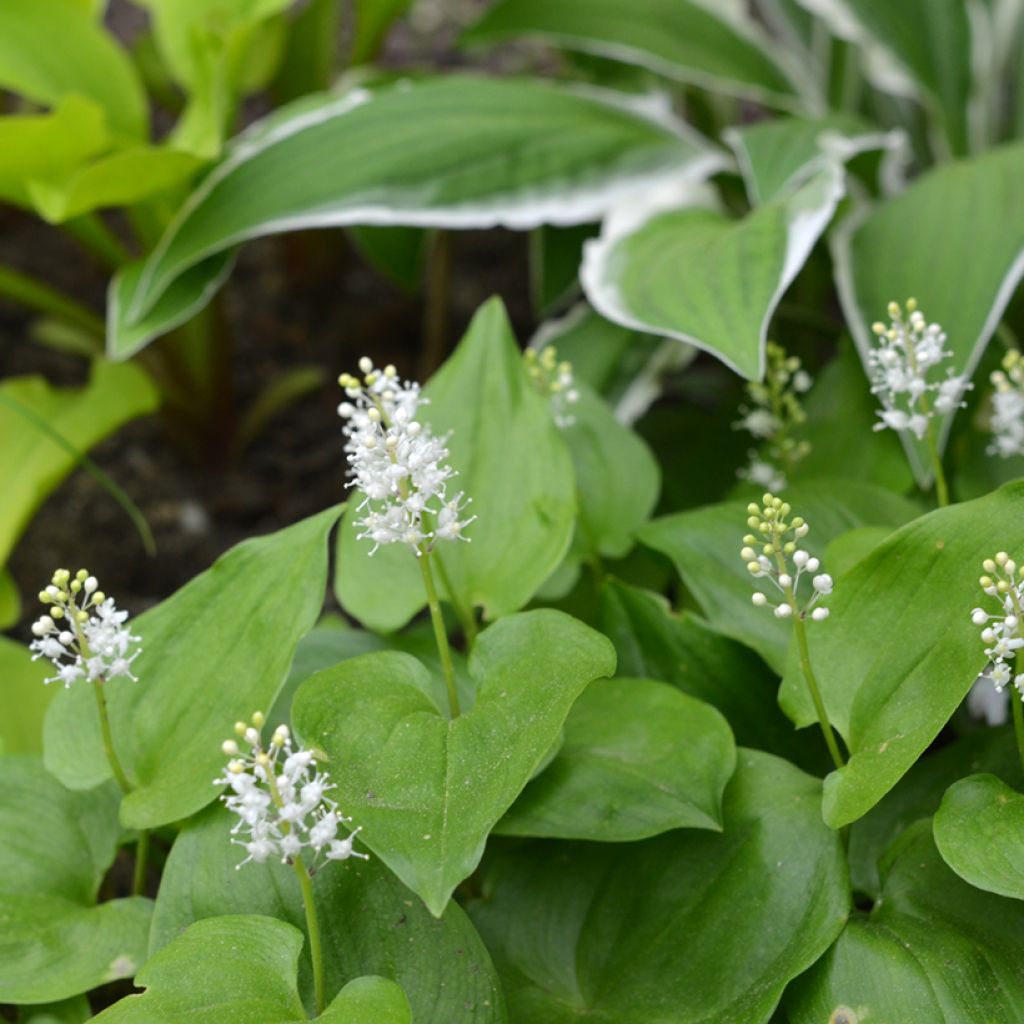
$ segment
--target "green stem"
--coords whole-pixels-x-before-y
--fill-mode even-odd
[[[132,261],[134,256],[96,214],[86,214],[64,222],[61,226],[105,265],[110,269],[116,270]]]
[[[132,895],[143,895],[145,887],[147,858],[149,846],[150,832],[144,829],[139,832],[136,849],[136,854],[133,878]]]
[[[439,577],[462,627],[467,646],[471,649],[475,642],[478,630],[472,608],[467,608],[458,598],[439,551],[434,561]]]
[[[48,285],[30,276],[7,267],[0,267],[0,294],[28,307],[50,315],[82,329],[97,341],[97,353],[102,351],[105,334],[105,325],[103,320],[84,306]]]
[[[325,985],[322,948],[317,913],[311,879],[301,856],[297,856],[292,863],[302,894],[309,940],[314,979],[315,1001],[315,1014],[319,1017],[325,1009]]]
[[[800,664],[813,702],[816,710],[819,722],[826,744],[837,769],[844,768],[844,761],[827,715],[818,684],[811,665],[805,622],[798,612],[794,617],[794,628],[797,640]]]
[[[1024,768],[1024,702],[1018,692],[1011,686],[1010,698],[1015,735],[1022,768]]]
[[[938,507],[942,508],[949,505],[949,494],[948,487],[937,445],[930,420],[926,437],[930,459],[935,477],[936,495]]]
[[[445,678],[451,717],[455,718],[461,715],[448,639],[430,564],[430,554],[426,544],[422,544],[419,549],[418,561],[420,565],[436,641]]]
[[[132,789],[131,785],[115,751],[105,696],[103,692],[103,681],[102,677],[95,680],[93,685],[100,721],[103,748],[112,772],[120,787],[125,794],[129,793]]]

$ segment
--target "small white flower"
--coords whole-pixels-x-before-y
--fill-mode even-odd
[[[338,829],[352,820],[341,815],[336,802],[326,794],[334,788],[327,773],[318,771],[315,753],[302,749],[294,750],[287,726],[277,727],[267,747],[262,742],[263,714],[255,713],[251,725],[236,723],[236,733],[251,749],[241,757],[236,740],[226,740],[221,749],[232,758],[223,777],[213,781],[215,785],[226,785],[230,789],[220,798],[240,820],[232,830],[232,842],[244,847],[248,855],[237,867],[249,862],[262,863],[273,857],[292,862],[308,848],[312,853],[311,868],[327,846],[326,859],[367,858],[366,854],[352,850],[352,840],[358,829],[342,840],[337,839]],[[331,852],[338,843],[348,852],[343,856]],[[248,833],[242,838],[233,838],[240,833]]]
[[[46,679],[46,683],[61,681],[66,688],[83,679],[101,683],[117,677],[137,678],[132,671],[132,664],[142,650],[136,646],[140,638],[131,634],[127,626],[128,612],[118,610],[113,600],[99,591],[97,580],[82,568],[73,578],[68,570],[60,569],[54,573],[53,582],[40,592],[39,599],[51,609],[33,624],[32,631],[36,638],[30,645],[34,660],[44,657],[53,663],[57,674]]]
[[[1024,454],[1024,358],[1019,351],[1013,350],[1004,357],[1001,370],[993,372],[990,379],[995,388],[991,401],[992,407],[989,425],[992,435],[992,443],[986,451],[1004,458]]]
[[[562,430],[575,424],[575,419],[568,408],[579,401],[579,393],[574,384],[572,365],[569,361],[559,361],[555,346],[549,344],[539,351],[530,347],[523,353],[528,373],[538,391],[549,400],[549,404],[555,424]]]
[[[985,645],[984,653],[990,663],[979,678],[990,681],[996,692],[1002,693],[1011,680],[1024,701],[1024,674],[1014,675],[1013,667],[1016,663],[1017,652],[1024,647],[1024,639],[1020,632],[1024,586],[1024,574],[1006,552],[998,552],[994,558],[983,561],[984,575],[980,577],[979,584],[986,595],[994,599],[1000,611],[993,613],[977,607],[971,614],[972,623],[983,627],[979,636]]]

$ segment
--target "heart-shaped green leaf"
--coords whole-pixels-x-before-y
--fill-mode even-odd
[[[235,547],[178,592],[132,623],[133,631],[142,637],[142,653],[134,665],[139,683],[121,677],[105,684],[115,749],[135,788],[123,799],[121,819],[129,827],[150,828],[187,817],[210,802],[217,794],[211,782],[224,768],[219,745],[236,720],[248,718],[255,709],[269,709],[285,680],[296,644],[312,626],[320,610],[327,572],[327,537],[341,511],[335,507],[264,538],[251,539]],[[46,767],[72,788],[85,788],[109,777],[110,770],[104,758],[93,694],[82,684],[59,693],[48,710],[44,733]]]
[[[990,774],[977,774],[961,780],[947,790],[933,823],[935,843],[945,862],[963,879],[978,888],[1004,896],[1024,900],[1024,796]]]
[[[640,530],[640,541],[668,556],[714,628],[752,648],[781,674],[785,661],[791,629],[790,624],[751,604],[752,580],[739,554],[748,516],[745,503],[736,500],[657,519]],[[871,485],[847,480],[815,480],[787,489],[786,498],[811,527],[808,544],[813,553],[821,553],[830,541],[847,530],[866,525],[899,525],[916,515],[916,507],[904,499]]]
[[[550,1024],[706,1024],[711,1021],[761,1024],[769,1018],[787,982],[815,962],[841,931],[850,904],[846,868],[838,836],[823,825],[819,814],[820,783],[778,758],[744,749],[724,799],[725,832],[680,830],[628,845],[536,842],[500,853],[484,873],[484,896],[469,907],[502,975],[513,1021]]]
[[[253,915],[234,915],[203,919],[190,926],[181,936],[151,958],[134,982],[148,991],[127,997],[94,1018],[104,1024],[262,1024],[300,1024],[309,1020],[296,989],[296,971],[304,937],[294,926],[272,918]],[[385,978],[363,977],[347,985],[315,1020],[324,1024],[411,1024],[412,1018],[405,995],[397,984]]]
[[[588,299],[601,314],[625,326],[678,339],[706,350],[745,378],[760,379],[764,374],[767,327],[779,300],[808,257],[816,241],[830,221],[844,190],[842,168],[831,162],[793,194],[765,204],[740,220],[695,205],[692,187],[652,193],[647,209],[625,206],[605,220],[600,239],[587,242],[581,278]]]
[[[41,664],[33,661],[31,653],[23,644],[0,636],[0,700],[5,708],[0,723],[0,753],[42,753],[42,727],[46,709],[55,691],[43,684],[47,673]]]
[[[604,841],[636,841],[679,827],[721,829],[721,795],[735,767],[735,746],[727,722],[712,706],[686,696],[668,684],[641,679],[595,679],[578,699],[566,721],[564,742],[550,764],[530,782],[494,831],[499,834]]]
[[[8,629],[19,621],[22,610],[21,598],[16,584],[8,569],[0,569],[0,629]]]
[[[316,674],[297,691],[293,711],[294,723],[306,742],[327,751],[340,805],[364,830],[365,842],[439,917],[456,885],[475,869],[491,829],[516,798],[557,739],[571,706],[589,682],[614,670],[614,652],[606,638],[561,612],[543,609],[501,619],[480,636],[470,657],[469,670],[478,687],[475,704],[451,721],[428,696],[429,678],[420,663],[403,654],[369,654]]]
[[[5,784],[0,792],[0,1003],[40,1003],[67,998],[113,980],[131,977],[145,960],[152,902],[138,897],[96,904],[100,883],[114,857],[122,833],[117,820],[118,793],[112,784],[86,792],[69,792],[45,771],[38,757],[13,755],[2,757]]]
[[[479,309],[460,345],[424,390],[429,403],[422,414],[437,436],[448,435],[449,465],[460,474],[452,484],[472,499],[471,512],[478,517],[466,530],[467,543],[438,545],[432,562],[442,562],[441,590],[450,582],[462,606],[482,606],[487,618],[509,614],[525,605],[560,562],[570,542],[576,508],[572,461],[547,404],[531,382],[501,301],[495,298]],[[386,631],[400,628],[426,601],[417,558],[402,544],[387,545],[371,555],[372,542],[358,539],[355,523],[362,497],[354,496],[339,534],[336,585],[340,603],[366,626]]]
[[[868,215],[845,222],[835,236],[833,250],[838,286],[847,322],[865,363],[875,344],[871,323],[885,319],[888,303],[914,297],[929,320],[940,323],[948,336],[946,347],[953,357],[942,365],[971,377],[1024,271],[1024,217],[1016,214],[1024,208],[1024,144],[998,148],[979,157],[942,166],[919,179],[900,196],[881,204]],[[903,436],[914,470],[922,484],[927,485],[932,473],[925,443]],[[952,414],[942,424],[940,440],[947,436]],[[966,274],[964,254],[970,254]]]
[[[831,618],[811,635],[811,657],[830,720],[846,739],[851,758],[845,768],[830,775],[825,784],[825,819],[837,828],[865,814],[902,776],[935,739],[986,664],[978,627],[971,622],[971,610],[985,599],[976,580],[983,560],[1000,550],[1024,550],[1024,525],[1016,511],[1024,495],[1024,483],[1018,482],[980,499],[931,512],[896,532],[838,581],[830,602]],[[781,704],[799,726],[816,721],[795,657],[791,660],[780,693]]]
[[[439,920],[374,856],[368,861],[352,860],[343,864],[329,864],[312,877],[324,952],[325,988],[329,996],[362,975],[381,975],[395,981],[407,994],[415,1021],[457,1021],[461,1024],[504,1024],[506,1019],[500,985],[488,953],[468,918],[458,905],[452,902]],[[229,914],[265,914],[306,930],[301,893],[292,870],[278,863],[249,864],[237,871],[240,849],[229,841],[233,817],[221,807],[210,807],[190,823],[177,838],[168,859],[154,913],[150,950],[155,954],[197,919]],[[298,989],[308,1006],[313,1006],[313,981],[307,946],[298,960]]]
[[[845,1021],[849,1024],[934,1024],[938,1022],[1013,1024],[1024,1017],[1024,909],[1019,902],[987,894],[964,883],[944,864],[932,841],[930,821],[919,822],[895,844],[883,867],[884,889],[869,917],[854,917],[829,953],[794,985],[787,998],[785,1019],[793,1024],[820,1024]]]

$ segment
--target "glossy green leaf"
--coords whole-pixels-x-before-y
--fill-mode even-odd
[[[877,898],[882,888],[878,866],[895,838],[920,819],[931,816],[938,810],[945,790],[968,774],[978,772],[994,772],[1018,785],[1024,785],[1024,780],[1011,728],[992,729],[986,727],[927,754],[918,761],[889,793],[866,815],[850,826],[848,851],[853,889]]]
[[[33,661],[31,654],[25,646],[6,637],[0,637],[0,704],[4,709],[0,722],[0,753],[42,753],[42,726],[46,708],[56,691],[42,682],[48,674],[42,664]]]
[[[0,518],[0,564],[4,563],[35,511],[78,462],[74,456],[29,422],[18,406],[44,420],[79,452],[85,452],[126,422],[156,409],[159,394],[148,376],[137,366],[117,366],[98,359],[94,364],[89,383],[82,389],[53,388],[40,377],[7,378],[0,386],[0,437],[19,437],[19,443],[0,446],[0,477],[4,482],[4,513]]]
[[[781,674],[789,644],[791,625],[750,602],[754,584],[739,554],[744,533],[748,533],[746,503],[737,501],[714,505],[658,519],[641,529],[640,541],[668,556],[714,628],[752,648]],[[785,495],[796,513],[811,525],[807,548],[820,556],[829,542],[847,530],[866,525],[898,525],[912,518],[917,510],[909,501],[867,484],[841,480],[816,480],[791,487]],[[832,632],[831,624],[813,631],[816,646],[819,633]]]
[[[123,137],[140,138],[148,130],[145,97],[138,76],[128,55],[79,3],[69,0],[32,0],[31,3],[9,2],[0,5],[0,86],[43,105],[55,106],[72,93],[94,101],[104,111],[112,130]]]
[[[727,130],[724,137],[734,150],[751,204],[758,205],[775,200],[797,188],[819,169],[832,161],[845,162],[860,153],[876,150],[900,151],[903,136],[897,132],[887,134],[851,115],[834,114],[824,118],[783,118],[767,120]]]
[[[363,828],[364,841],[439,917],[456,885],[470,874],[480,860],[488,833],[516,798],[557,739],[570,707],[589,682],[614,670],[614,653],[607,639],[561,612],[539,610],[501,619],[478,637],[468,668],[478,687],[475,703],[453,720],[440,711],[429,695],[429,677],[420,662],[398,653],[370,654],[316,674],[299,689],[293,708],[294,725],[307,742],[324,749],[331,759],[338,800]]]
[[[788,106],[797,104],[792,74],[785,68],[768,35],[758,30],[756,22],[731,5],[709,5],[691,0],[559,0],[558,4],[538,0],[504,0],[488,9],[482,18],[461,37],[466,45],[490,44],[523,37],[539,39],[566,48],[640,66],[677,81],[696,84],[706,88]]]
[[[138,897],[96,904],[100,883],[114,857],[121,834],[117,819],[118,791],[111,785],[86,792],[69,792],[47,773],[37,757],[12,755],[2,757],[5,784],[0,795],[0,1003],[42,1003],[65,999],[110,981],[132,977],[145,958],[152,902]]]
[[[54,1003],[38,1004],[20,1008],[22,1024],[81,1024],[93,1018],[92,1011],[88,999],[83,995]]]
[[[296,990],[296,972],[304,937],[294,926],[272,918],[253,915],[230,915],[198,921],[150,960],[134,981],[146,992],[127,997],[93,1018],[106,1024],[202,1024],[299,1024],[309,1019]],[[392,981],[367,977],[347,985],[315,1020],[327,1024],[411,1024],[411,1015],[403,993]]]
[[[625,557],[634,544],[636,530],[649,520],[656,504],[660,487],[660,472],[657,462],[645,442],[634,432],[617,420],[611,408],[586,385],[578,384],[579,401],[565,408],[574,421],[563,429],[563,436],[571,454],[578,496],[578,542],[586,552],[609,558]]]
[[[401,84],[370,95],[360,90],[341,97],[308,98],[249,130],[188,200],[136,279],[118,290],[125,300],[116,311],[114,355],[131,354],[122,338],[190,267],[251,237],[301,228],[365,224],[397,224],[461,228],[501,225],[525,229],[543,223],[585,223],[599,218],[628,189],[647,187],[663,179],[707,174],[722,161],[680,124],[639,111],[615,96],[581,92],[536,81],[459,76]]]
[[[934,837],[936,845],[945,862],[963,879],[978,888],[1003,896],[1024,899],[1024,796],[991,774],[978,774],[961,780],[947,790],[934,820]]]
[[[0,630],[9,628],[17,623],[22,613],[22,607],[20,595],[15,582],[8,569],[0,569]]]
[[[874,345],[871,323],[885,319],[888,302],[915,297],[928,320],[942,324],[952,358],[942,366],[971,376],[1024,271],[1024,143],[993,150],[976,158],[945,165],[921,177],[900,196],[859,217],[851,218],[836,235],[833,248],[838,286],[846,318],[864,361]],[[924,443],[906,442],[913,467],[922,485],[930,482],[931,472]],[[940,443],[944,443],[952,417],[948,415],[940,425]]]
[[[461,1024],[504,1024],[506,1018],[500,985],[486,949],[460,906],[451,903],[439,921],[376,857],[326,865],[312,877],[324,951],[326,987],[329,996],[360,975],[381,975],[398,983],[407,995],[416,1021],[457,1021]],[[234,817],[221,807],[210,807],[186,827],[178,837],[168,859],[154,913],[150,951],[155,954],[196,920],[228,914],[264,914],[305,930],[303,903],[293,871],[278,863],[250,864],[236,871],[243,852],[229,841]],[[307,1005],[312,1005],[313,983],[307,946],[299,957],[298,988]]]
[[[500,853],[490,862],[483,879],[484,895],[469,907],[501,973],[514,1023],[682,1024],[731,1021],[758,1024],[768,1020],[787,982],[815,962],[841,931],[849,906],[849,891],[840,840],[820,822],[820,783],[783,761],[758,752],[740,751],[738,771],[726,790],[723,834],[680,829],[647,841],[627,845],[537,842]]]
[[[588,299],[601,314],[625,326],[682,340],[707,351],[746,378],[759,380],[764,371],[766,332],[774,309],[830,221],[843,191],[842,168],[830,162],[793,194],[763,205],[740,220],[695,204],[692,186],[651,193],[645,208],[633,203],[606,219],[600,239],[587,244],[581,278]]]
[[[481,606],[487,618],[508,614],[524,606],[561,561],[570,543],[576,507],[572,462],[548,405],[531,382],[500,299],[493,299],[478,311],[458,348],[426,387],[427,404],[423,416],[437,436],[448,435],[449,464],[459,475],[449,486],[465,492],[473,500],[469,510],[478,517],[466,530],[467,543],[439,543],[431,561],[444,563],[439,588],[447,592],[446,576],[462,606]],[[426,602],[420,568],[413,553],[403,545],[388,545],[371,554],[373,543],[358,539],[355,523],[362,498],[354,494],[339,535],[335,588],[342,606],[366,626],[386,631],[402,627]]]
[[[649,680],[617,678],[593,681],[573,706],[565,725],[565,739],[551,763],[529,783],[495,830],[498,834],[603,841],[633,841],[681,827],[721,829],[721,795],[735,767],[735,745],[725,719],[711,706],[684,695],[670,685]]]
[[[135,788],[123,799],[121,818],[129,827],[150,828],[187,817],[213,800],[217,792],[211,782],[224,769],[220,744],[238,720],[271,706],[286,677],[297,642],[311,628],[320,612],[327,571],[327,539],[340,511],[331,509],[272,534],[243,542],[161,604],[132,622],[133,632],[142,638],[142,653],[133,666],[140,682],[119,678],[105,684],[114,741],[120,759]],[[68,785],[82,789],[110,776],[101,747],[93,694],[81,684],[59,693],[48,711],[45,726],[45,753],[47,768]]]
[[[787,1020],[792,1024],[861,1024],[934,1024],[938,1022],[1014,1024],[1024,1015],[1024,910],[1018,902],[989,895],[960,881],[941,860],[932,841],[928,820],[914,826],[892,850],[883,868],[884,890],[870,915],[854,917],[829,953],[795,984],[787,999]]]
[[[1024,547],[1024,529],[1015,511],[1024,493],[1024,483],[1018,482],[976,501],[937,510],[901,528],[839,580],[829,604],[832,617],[811,637],[811,655],[830,720],[846,740],[851,756],[846,768],[831,775],[825,783],[825,817],[836,828],[859,818],[879,800],[931,744],[987,663],[970,611],[984,599],[976,580],[982,561],[997,551]],[[799,725],[817,720],[795,661],[791,661],[779,696],[784,708]]]

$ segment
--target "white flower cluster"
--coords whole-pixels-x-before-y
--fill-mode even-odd
[[[346,422],[344,429],[347,440],[345,447],[353,486],[362,491],[365,497],[358,510],[365,513],[357,524],[361,529],[360,538],[374,541],[373,552],[383,543],[405,543],[420,555],[421,545],[438,540],[467,540],[461,533],[476,517],[461,518],[468,502],[460,491],[450,500],[446,492],[448,481],[457,474],[443,463],[449,453],[441,438],[434,437],[429,427],[415,417],[425,401],[416,382],[402,382],[393,366],[378,370],[366,356],[359,363],[362,379],[344,373],[339,379],[348,399],[337,407],[339,414]]]
[[[962,395],[972,387],[966,377],[954,375],[950,368],[944,381],[929,382],[929,372],[953,354],[944,348],[947,337],[938,324],[927,322],[913,298],[906,302],[906,317],[902,307],[896,302],[889,303],[890,326],[875,322],[873,329],[879,344],[868,356],[872,379],[872,393],[878,395],[883,407],[875,430],[892,429],[898,432],[910,431],[919,441],[925,438],[931,418],[937,413],[945,414],[963,406]]]
[[[1024,644],[1021,628],[1023,615],[1021,602],[1024,595],[1024,568],[1019,569],[1016,563],[1004,552],[998,552],[994,559],[986,559],[983,564],[985,575],[980,577],[979,583],[984,593],[999,603],[999,612],[994,614],[980,607],[972,610],[972,623],[982,627],[981,638],[986,645],[985,654],[991,665],[981,674],[991,681],[1000,694],[1011,680],[1024,701],[1024,673],[1014,674],[1013,667],[1017,652]]]
[[[573,425],[576,420],[569,410],[570,406],[577,403],[579,399],[579,391],[575,388],[571,362],[559,361],[555,345],[546,345],[539,353],[531,347],[525,351],[524,356],[528,372],[535,385],[543,396],[548,397],[553,418],[557,426],[563,429]]]
[[[761,505],[749,503],[747,525],[753,532],[744,536],[741,554],[749,573],[756,579],[765,579],[775,587],[781,597],[779,603],[773,604],[765,593],[756,590],[752,596],[753,605],[760,607],[772,607],[776,617],[784,619],[795,615],[802,619],[825,620],[829,614],[828,609],[816,604],[833,590],[833,580],[829,574],[819,573],[820,561],[796,545],[809,533],[809,525],[800,517],[789,518],[791,506],[771,493],[765,493]],[[799,603],[800,580],[806,575],[811,577],[811,593],[802,608]]]
[[[98,581],[83,568],[72,577],[67,569],[57,569],[51,583],[39,595],[40,601],[50,607],[33,625],[31,630],[36,638],[30,645],[34,659],[48,658],[57,670],[55,675],[46,679],[46,683],[60,681],[67,687],[82,679],[101,682],[122,676],[138,681],[130,668],[142,649],[134,646],[141,639],[131,634],[127,626],[128,611],[118,611],[113,600],[98,589]]]
[[[810,450],[809,442],[792,437],[792,431],[807,419],[798,396],[809,390],[814,381],[803,368],[799,358],[788,354],[782,346],[770,341],[766,345],[766,363],[765,380],[749,382],[746,389],[750,404],[741,406],[742,418],[733,424],[734,429],[746,431],[763,444],[761,451],[748,451],[748,465],[737,470],[737,476],[770,491],[780,490],[787,485],[789,476],[798,461],[806,456]]]
[[[987,450],[989,454],[998,455],[1004,458],[1024,454],[1024,359],[1019,351],[1013,350],[1004,357],[1001,370],[994,371],[990,378],[995,390],[992,396],[992,411],[990,419],[990,427],[993,437],[992,443]]]
[[[232,829],[232,837],[245,830],[246,838],[231,840],[244,847],[248,855],[237,867],[249,862],[262,863],[273,857],[280,857],[283,863],[293,861],[306,849],[312,850],[314,864],[322,856],[329,860],[344,860],[351,857],[368,858],[352,848],[358,828],[342,839],[338,839],[339,828],[351,820],[338,813],[338,805],[326,794],[333,788],[326,773],[318,772],[313,752],[293,748],[288,728],[282,724],[275,730],[268,747],[264,749],[261,730],[265,724],[265,715],[256,711],[249,724],[238,722],[234,729],[250,750],[242,756],[238,742],[229,739],[222,746],[223,752],[231,758],[224,777],[215,780],[214,785],[227,785],[231,789],[221,796],[227,807],[241,819]]]

